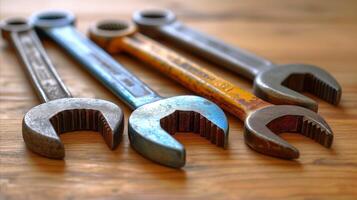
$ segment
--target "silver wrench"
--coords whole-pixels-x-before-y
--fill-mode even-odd
[[[140,32],[152,37],[165,39],[174,43],[188,51],[230,70],[249,79],[254,80],[253,90],[258,97],[275,104],[290,104],[302,106],[315,111],[319,109],[316,101],[299,93],[305,91],[314,94],[328,102],[335,105],[339,104],[342,92],[341,86],[329,73],[322,69],[312,65],[302,64],[293,64],[277,65],[266,59],[259,57],[240,48],[231,46],[219,40],[189,28],[179,21],[177,21],[173,12],[166,10],[143,10],[134,13],[133,19],[138,27]]]
[[[105,141],[110,149],[115,149],[118,145],[120,141],[123,129],[123,114],[120,108],[116,105],[108,101],[98,99],[82,98],[73,98],[59,77],[45,51],[39,39],[29,23],[25,19],[19,18],[5,19],[1,24],[2,37],[10,43],[14,47],[28,74],[42,102],[46,102],[29,110],[24,116],[22,126],[22,132],[24,140],[28,148],[41,155],[49,158],[60,159],[64,158],[65,154],[64,147],[58,135],[65,132],[81,130],[93,130],[101,133]]]

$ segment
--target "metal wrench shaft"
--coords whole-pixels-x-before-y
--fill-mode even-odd
[[[103,83],[106,86],[117,96],[131,108],[135,109],[145,104],[159,100],[161,97],[144,83],[131,74],[131,73],[100,48],[95,45],[89,40],[71,26],[63,26],[47,29],[41,29],[40,31],[45,33],[49,38],[53,40],[68,52],[72,56],[88,69],[90,73]]]
[[[178,21],[174,23],[166,26],[156,30],[159,34],[167,39],[167,40],[172,41],[176,44],[185,48],[185,49],[189,49],[197,55],[209,60],[210,61],[225,67],[251,80],[252,80],[261,72],[274,67],[273,63],[270,61],[261,57],[259,57],[240,48],[229,45],[219,40],[197,31],[188,27]]]
[[[21,58],[20,60],[23,62],[27,72],[42,102],[46,102],[57,99],[64,98],[70,98],[72,97],[70,93],[64,85],[56,72],[47,56],[45,56],[44,50],[42,45],[40,45],[40,41],[36,34],[27,24],[23,24],[22,27],[19,27],[19,31],[13,31],[5,33],[4,37],[9,39],[14,48],[18,53]],[[15,23],[14,19],[11,23]],[[17,21],[18,24],[21,21]]]

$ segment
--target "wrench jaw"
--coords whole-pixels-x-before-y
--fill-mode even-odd
[[[149,129],[144,132],[138,132],[140,128],[139,126],[143,126],[143,122],[146,123],[149,121],[142,122],[138,122],[136,118],[131,115],[130,120],[128,127],[129,137],[131,145],[138,153],[151,160],[158,163],[169,167],[176,168],[180,168],[184,166],[186,158],[186,154],[184,146],[177,141],[158,126],[152,125]],[[146,124],[144,126],[148,126]]]
[[[138,27],[140,31],[152,37],[156,37],[157,35],[158,29],[159,29],[163,26],[170,24],[176,21],[176,17],[174,13],[172,11],[168,10],[152,10],[148,9],[150,10],[146,10],[136,11],[133,15],[133,20]]]
[[[308,97],[299,93],[305,91],[311,93],[328,102],[334,105],[339,104],[342,92],[341,86],[339,84],[331,75],[322,69],[311,65],[299,64],[292,64],[279,67],[275,67],[261,73],[257,76],[254,82],[254,93],[261,98],[275,104],[290,104],[305,107],[316,112],[318,110],[318,106],[317,102]]]
[[[258,152],[275,157],[286,159],[295,159],[299,157],[299,151],[276,134],[285,133],[283,132],[297,133],[301,134],[314,140],[327,148],[331,147],[333,140],[333,133],[331,129],[324,119],[316,113],[303,107],[287,105],[272,105],[258,110],[249,115],[245,121],[245,126],[244,135],[246,144],[250,147]]]
[[[132,147],[143,156],[163,165],[175,168],[182,168],[185,164],[185,151],[184,146],[177,141],[171,136],[177,132],[194,132],[199,134],[218,146],[226,148],[228,140],[228,121],[223,111],[215,104],[210,101],[198,96],[176,96],[144,105],[135,110],[131,115],[128,123],[129,137]]]
[[[59,134],[72,131],[89,130],[100,132],[102,135],[109,148],[113,150],[117,147],[120,142],[123,130],[123,114],[120,108],[116,105],[108,101],[96,99],[78,98],[62,98],[38,105],[26,113],[23,119],[23,138],[28,148],[37,153],[46,157],[56,159],[63,159],[65,155],[64,147],[59,137]]]
[[[36,129],[31,127],[31,126],[26,113],[24,117],[22,124],[22,135],[27,147],[32,151],[40,155],[44,156],[48,158],[57,159],[63,159],[65,156],[65,152],[64,147],[58,136],[53,128],[51,123],[48,121],[44,121],[41,132]]]

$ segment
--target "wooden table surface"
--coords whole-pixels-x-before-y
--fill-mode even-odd
[[[342,102],[337,108],[319,100],[319,112],[334,130],[335,138],[332,149],[326,149],[309,139],[296,134],[284,134],[282,136],[301,151],[301,157],[295,161],[282,160],[258,154],[247,147],[244,143],[242,132],[242,122],[228,114],[230,125],[230,135],[229,148],[225,150],[218,148],[193,133],[178,133],[176,138],[185,145],[187,152],[187,165],[179,171],[158,165],[140,156],[130,147],[126,128],[123,141],[115,151],[110,151],[99,134],[92,132],[79,132],[62,134],[61,139],[65,145],[66,155],[65,160],[50,160],[33,153],[27,149],[22,138],[21,123],[24,113],[34,106],[40,103],[12,49],[8,48],[5,41],[1,40],[0,87],[0,157],[0,199],[174,199],[287,199],[357,199],[357,19],[357,0],[325,1],[317,1],[304,0],[298,1],[270,0],[238,1],[231,0],[209,1],[204,0],[192,1],[135,0],[127,1],[108,0],[72,1],[66,0],[58,1],[0,0],[1,18],[20,16],[26,17],[36,11],[51,8],[60,8],[72,10],[78,18],[78,28],[83,34],[94,20],[109,18],[130,19],[132,12],[138,9],[163,7],[174,10],[180,19],[190,26],[217,37],[229,43],[249,50],[279,63],[292,63],[301,62],[317,65],[332,73],[343,87]],[[74,96],[100,98],[115,102],[124,109],[126,121],[131,111],[103,86],[51,42],[47,41],[44,44],[60,75]],[[148,66],[126,55],[114,57],[159,93],[166,97],[193,93],[153,70]],[[199,60],[181,51],[184,54],[230,81],[251,92],[251,83],[211,64]]]

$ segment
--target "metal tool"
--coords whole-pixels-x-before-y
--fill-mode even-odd
[[[329,73],[322,69],[315,66],[304,64],[293,64],[277,65],[268,60],[257,56],[242,49],[228,45],[221,41],[192,29],[177,21],[173,12],[166,10],[145,10],[136,12],[133,16],[133,19],[142,33],[155,38],[161,38],[172,42],[188,51],[226,68],[236,73],[254,81],[254,92],[258,97],[275,104],[289,104],[302,106],[317,112],[318,106],[316,101],[304,95],[299,93],[305,91],[314,94],[332,104],[337,105],[340,101],[342,90],[339,84]]]
[[[22,131],[24,140],[28,148],[41,155],[49,158],[60,159],[64,158],[65,154],[64,147],[58,135],[69,131],[86,130],[91,130],[100,132],[108,146],[112,150],[117,147],[120,141],[123,129],[123,114],[120,108],[116,105],[108,101],[98,99],[82,98],[73,98],[59,77],[31,25],[25,19],[17,18],[11,18],[2,22],[1,27],[2,37],[10,43],[15,49],[20,59],[25,66],[27,72],[40,98],[44,103],[37,106],[28,111],[23,118]]]
[[[103,50],[91,41],[82,35],[72,26],[75,18],[73,14],[63,11],[41,12],[33,16],[33,21],[39,32],[47,36],[53,40],[68,52],[108,88],[130,107],[134,110],[128,121],[128,127],[129,137],[132,147],[141,154],[150,159],[164,165],[176,168],[184,167],[185,163],[185,147],[168,134],[191,131],[199,134],[217,145],[226,148],[228,139],[228,124],[227,119],[224,113],[217,105],[206,99],[196,96],[178,96],[164,99],[128,71]]]
[[[314,112],[308,109],[302,107],[290,105],[272,105],[220,78],[185,58],[159,44],[140,33],[136,33],[134,25],[123,21],[113,20],[97,22],[89,31],[90,38],[105,49],[110,53],[125,52],[149,64],[154,68],[160,71],[193,91],[210,99],[245,122],[245,142],[252,148],[261,153],[282,158],[291,159],[299,157],[298,150],[276,135],[283,132],[298,132],[313,139],[326,147],[330,147],[333,140],[333,135],[332,131],[324,119]]]

